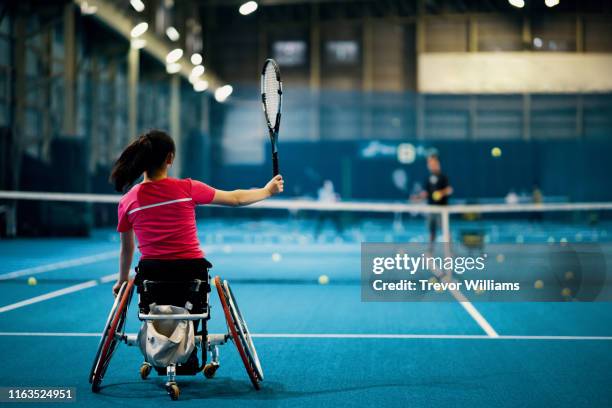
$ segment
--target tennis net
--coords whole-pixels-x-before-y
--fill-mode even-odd
[[[243,208],[198,207],[196,214],[200,241],[207,256],[218,265],[225,278],[240,282],[271,283],[314,283],[327,281],[353,285],[363,283],[362,243],[383,243],[404,245],[400,249],[421,253],[431,250],[428,224],[433,216],[438,219],[437,242],[449,242],[434,249],[445,256],[450,249],[454,257],[489,255],[489,270],[499,278],[514,279],[537,291],[538,300],[544,300],[591,299],[593,291],[585,292],[592,271],[606,271],[612,263],[612,203],[574,203],[451,205],[445,207],[396,202],[328,202],[272,199]],[[112,262],[82,271],[45,273],[46,268],[30,270],[16,275],[20,280],[32,274],[45,272],[44,278],[55,280],[97,278],[117,267],[118,235],[115,231],[119,195],[0,191],[0,222],[4,236],[24,237],[18,249],[26,257],[36,250],[67,258],[68,266],[74,257]],[[608,284],[606,274],[594,278],[598,287]],[[442,281],[445,277],[437,273],[432,279]],[[51,237],[44,240],[27,240],[39,236]],[[83,239],[65,241],[64,237],[76,237]],[[14,246],[0,247],[0,254]],[[3,274],[12,279],[10,268]],[[583,245],[569,249],[563,245]],[[496,297],[490,300],[516,300]],[[584,258],[584,253],[595,254]]]
[[[310,200],[272,199],[239,209],[224,209],[210,205],[200,207],[198,218],[213,224],[223,225],[226,218],[231,216],[233,222],[225,225],[230,229],[241,222],[268,221],[275,223],[286,232],[304,230],[336,230],[336,238],[388,242],[424,242],[427,236],[422,220],[432,215],[438,216],[439,232],[438,240],[442,242],[458,242],[468,245],[481,245],[491,242],[534,243],[569,242],[598,242],[612,240],[612,202],[517,204],[469,204],[437,206],[399,202],[381,202],[353,201],[325,202]],[[92,194],[20,191],[0,191],[0,215],[3,221],[5,234],[36,233],[36,223],[51,236],[54,226],[67,225],[81,225],[77,230],[86,233],[96,228],[112,226],[116,221],[116,206],[121,196],[113,194]],[[51,223],[47,229],[44,224],[47,220]]]

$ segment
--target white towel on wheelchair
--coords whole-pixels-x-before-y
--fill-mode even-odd
[[[195,347],[195,338],[193,322],[185,320],[149,320],[144,321],[138,334],[138,343],[146,361],[157,367],[166,367],[172,364],[180,364],[186,362]],[[169,305],[152,305],[150,309],[150,314],[163,315],[186,314],[190,312],[187,309],[180,307]]]

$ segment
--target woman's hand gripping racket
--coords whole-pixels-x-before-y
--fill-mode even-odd
[[[263,108],[270,136],[272,147],[273,176],[279,175],[278,154],[278,137],[281,115],[282,89],[282,85],[279,68],[276,62],[272,59],[267,59],[264,64],[261,79],[261,91]]]

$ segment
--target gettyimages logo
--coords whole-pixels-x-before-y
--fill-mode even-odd
[[[485,264],[486,254],[476,257],[466,256],[468,257],[459,256],[455,257],[449,256],[444,257],[440,256],[427,256],[423,253],[417,256],[411,256],[402,250],[403,253],[396,253],[394,257],[375,257],[372,262],[372,273],[377,274],[381,274],[386,271],[393,270],[403,270],[413,275],[420,271],[427,270],[444,270],[451,271],[458,274],[462,274],[467,271],[476,270],[485,270]]]

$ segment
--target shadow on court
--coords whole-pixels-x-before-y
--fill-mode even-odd
[[[259,391],[254,391],[249,381],[232,379],[227,377],[203,381],[192,379],[179,379],[181,390],[181,400],[213,400],[211,399],[254,401],[274,401],[315,396],[332,396],[337,395],[340,399],[343,394],[364,391],[377,391],[382,392],[386,389],[403,390],[407,392],[412,389],[422,389],[455,390],[485,391],[487,387],[475,379],[457,378],[453,379],[448,376],[440,376],[424,380],[416,378],[408,378],[403,382],[396,382],[354,385],[350,386],[332,387],[319,390],[305,391],[294,391],[287,388],[285,384],[278,382],[265,381]],[[148,400],[167,399],[165,392],[163,376],[145,381],[136,381],[112,384],[103,386],[99,395],[105,398],[121,400]],[[491,378],[500,375],[512,375],[509,373],[498,374],[485,376]]]

